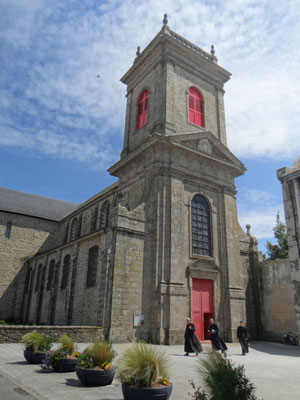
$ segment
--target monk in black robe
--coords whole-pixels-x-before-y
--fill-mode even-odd
[[[185,342],[184,346],[185,356],[189,356],[189,353],[196,353],[196,357],[201,351],[202,353],[203,349],[196,335],[195,334],[195,327],[193,323],[192,324],[190,318],[187,318],[186,320],[187,326],[186,324],[186,329],[184,337],[185,338]]]
[[[219,328],[217,324],[215,323],[214,319],[210,319],[210,323],[208,331],[210,332],[212,347],[215,350],[221,350],[222,353],[227,350],[227,347],[224,341],[219,332]]]
[[[247,330],[245,326],[244,325],[243,321],[240,321],[240,325],[237,329],[237,336],[239,340],[241,347],[242,351],[242,355],[247,355],[245,354],[249,352],[248,343],[248,339]]]

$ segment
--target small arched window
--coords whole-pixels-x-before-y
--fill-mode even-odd
[[[192,251],[193,255],[207,256],[211,256],[211,240],[210,217],[210,208],[208,203],[206,199],[199,195],[195,195],[192,200]]]
[[[56,260],[52,259],[49,266],[48,276],[47,283],[47,291],[51,290],[54,274],[55,261]]]
[[[189,91],[189,122],[193,123],[199,126],[204,127],[204,111],[202,95],[194,88],[190,88]]]
[[[102,206],[100,218],[100,229],[104,229],[108,228],[109,224],[109,216],[110,212],[109,207],[109,203],[107,202],[105,202],[103,206]]]
[[[88,262],[87,279],[86,286],[89,287],[94,287],[96,284],[97,265],[98,255],[98,246],[93,246],[89,251]]]
[[[138,110],[137,129],[143,128],[142,127],[147,123],[148,117],[148,91],[147,89],[143,91],[139,99],[138,106]]]
[[[66,289],[67,287],[69,275],[70,269],[70,255],[66,255],[64,259],[63,268],[62,278],[61,283],[61,289]]]

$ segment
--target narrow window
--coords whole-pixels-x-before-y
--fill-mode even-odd
[[[110,212],[109,207],[109,203],[107,202],[105,202],[103,206],[102,206],[100,218],[100,229],[104,229],[108,228],[109,224],[109,214]]]
[[[89,287],[94,287],[96,284],[97,265],[98,255],[98,246],[93,246],[89,251],[88,263],[87,278],[86,286]]]
[[[6,225],[5,239],[6,238],[10,238],[11,232],[11,230],[13,223],[12,221],[8,221]]]
[[[211,256],[211,240],[210,217],[210,208],[208,203],[206,199],[199,195],[195,195],[192,200],[192,253],[195,255],[207,256]]]
[[[39,264],[38,269],[36,280],[35,289],[36,293],[39,289],[41,284],[41,278],[42,268],[42,264]]]
[[[94,208],[92,212],[91,225],[91,232],[95,231],[97,228],[98,212],[98,206]]]
[[[204,121],[203,104],[203,100],[201,94],[195,89],[190,87],[189,92],[189,122],[193,123],[199,126],[204,127]]]
[[[77,228],[78,222],[76,217],[72,222],[71,227],[71,240],[75,240],[77,237]]]
[[[52,285],[54,274],[55,261],[56,260],[52,259],[49,266],[48,276],[47,283],[47,291],[51,290],[52,286]]]
[[[32,269],[30,266],[27,273],[26,280],[24,289],[25,295],[28,291],[30,278],[31,278]]]
[[[138,106],[138,112],[137,129],[139,129],[143,127],[147,122],[148,118],[148,90],[144,90],[141,95],[139,99]]]
[[[70,269],[70,255],[66,255],[64,259],[63,268],[62,278],[61,283],[61,289],[66,289],[67,287],[69,275]]]

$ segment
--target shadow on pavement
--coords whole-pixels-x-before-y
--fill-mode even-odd
[[[250,352],[252,347],[254,350],[273,355],[281,356],[300,357],[300,347],[298,346],[292,346],[279,343],[265,342],[251,342],[250,348]]]
[[[5,364],[16,365],[34,365],[32,364],[28,364],[28,362],[24,360],[25,361],[20,361],[8,362]]]
[[[74,387],[79,387],[84,388],[84,387],[78,379],[72,379],[68,378],[70,379],[66,379],[66,385]]]

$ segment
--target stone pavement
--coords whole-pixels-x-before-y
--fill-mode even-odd
[[[82,399],[101,400],[123,400],[119,382],[115,379],[111,386],[100,388],[93,388],[82,387],[75,373],[67,373],[43,372],[38,365],[30,365],[23,359],[23,344],[0,344],[0,381],[1,385],[0,400],[36,399],[45,400],[65,400],[69,399],[76,400]],[[298,400],[300,396],[300,347],[292,347],[278,343],[254,342],[251,346],[250,352],[246,357],[240,356],[240,344],[228,344],[229,354],[235,364],[244,364],[248,378],[257,386],[257,398],[265,400]],[[191,392],[191,387],[188,381],[191,379],[197,384],[201,383],[196,370],[197,360],[196,356],[183,357],[183,346],[162,346],[170,356],[173,365],[170,379],[174,385],[171,400],[192,399],[187,393]],[[128,344],[117,344],[113,346],[119,355]],[[209,344],[204,344],[204,353],[210,348]],[[81,344],[78,346],[81,350],[87,345]],[[117,365],[117,358],[114,364]],[[197,357],[202,357],[203,353]]]

